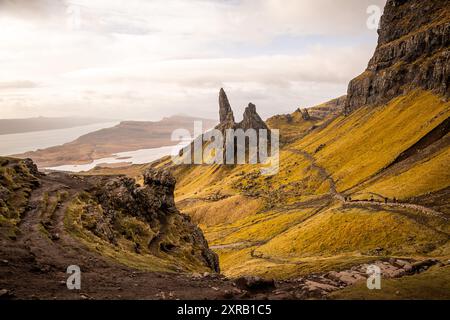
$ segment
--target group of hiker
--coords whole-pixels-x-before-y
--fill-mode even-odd
[[[388,197],[384,197],[384,203],[386,204],[390,202],[395,203],[399,202],[397,201],[399,200],[395,197],[394,196],[391,202]],[[373,195],[367,200],[358,200],[361,201],[380,202],[382,202],[383,201],[379,201],[375,200],[375,199]],[[352,202],[352,197],[350,196],[345,196],[344,199],[345,202]]]

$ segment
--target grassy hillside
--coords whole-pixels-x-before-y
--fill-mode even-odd
[[[448,211],[433,215],[418,205],[426,203],[427,195],[444,190],[450,185],[449,151],[448,134],[403,161],[395,162],[400,154],[415,144],[450,116],[450,104],[430,92],[414,91],[383,106],[362,108],[348,116],[339,116],[321,125],[310,123],[308,128],[304,125],[289,125],[282,116],[270,119],[271,127],[281,124],[281,134],[286,133],[292,142],[283,144],[280,156],[280,172],[274,176],[260,176],[258,166],[182,166],[172,168],[178,180],[176,192],[178,206],[200,224],[212,248],[219,254],[222,270],[228,275],[257,274],[270,277],[287,278],[309,273],[343,268],[359,263],[372,261],[381,257],[438,257],[444,259],[450,255]],[[365,201],[343,201],[346,196]],[[408,205],[391,202],[394,197]],[[169,165],[166,160],[157,166]],[[384,205],[387,196],[389,203]]]
[[[448,191],[450,186],[449,153],[450,139],[448,133],[431,140],[426,137],[450,116],[450,104],[431,92],[414,91],[379,107],[365,107],[347,116],[333,114],[325,119],[303,120],[300,113],[274,117],[268,121],[272,128],[280,128],[283,143],[280,153],[280,172],[273,176],[260,175],[258,166],[241,165],[237,166],[172,166],[169,157],[151,165],[158,167],[170,167],[177,179],[176,198],[178,207],[201,226],[212,249],[219,254],[222,272],[230,276],[253,274],[278,278],[290,278],[311,273],[343,269],[382,258],[403,257],[418,259],[433,257],[443,260],[450,258]],[[141,168],[135,166],[128,169],[127,174],[138,177]],[[401,155],[411,149],[415,150],[406,157]],[[353,201],[344,201],[344,197],[351,197]]]
[[[4,157],[0,157],[0,237],[5,237],[16,238],[17,229],[16,225],[20,222],[22,215],[26,209],[32,190],[39,184],[34,174],[34,169],[31,165],[31,162],[27,160],[21,160]]]
[[[415,91],[408,95],[397,98],[386,105],[377,108],[367,107],[359,109],[348,117],[341,116],[322,131],[308,136],[296,143],[294,147],[314,154],[318,164],[330,171],[339,191],[344,191],[354,186],[380,171],[394,161],[397,156],[416,142],[423,136],[450,116],[450,103],[443,103],[440,98],[429,92]],[[433,190],[444,187],[449,180],[448,170],[443,170],[444,178],[434,182],[435,185],[430,186]],[[315,152],[320,145],[324,146],[319,152]]]

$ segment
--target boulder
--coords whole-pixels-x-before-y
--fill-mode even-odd
[[[308,280],[306,280],[304,286],[305,284],[306,289],[310,291],[320,291],[331,292],[339,289],[340,288],[332,285],[314,281]]]
[[[264,279],[259,277],[253,276],[245,276],[237,279],[234,282],[238,288],[242,290],[255,291],[262,291],[271,290],[275,289],[275,283],[273,279]]]
[[[0,300],[4,300],[13,298],[14,296],[12,292],[12,291],[5,289],[0,289]]]
[[[435,259],[427,259],[425,260],[413,263],[411,266],[413,272],[421,272],[438,263],[439,261]]]

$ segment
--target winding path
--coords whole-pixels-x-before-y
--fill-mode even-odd
[[[195,280],[188,274],[143,271],[120,263],[86,246],[83,241],[66,230],[65,219],[68,208],[74,199],[89,186],[80,178],[54,173],[39,178],[41,185],[32,192],[27,210],[18,226],[20,233],[16,240],[0,238],[0,289],[5,289],[12,293],[14,298],[25,299],[219,299],[223,298],[223,290],[229,290],[233,288],[231,281],[215,277]],[[78,265],[81,270],[81,290],[67,290],[66,281],[69,276],[65,271],[69,265]],[[212,288],[221,288],[220,292]]]
[[[288,149],[290,152],[301,155],[307,159],[310,163],[312,168],[317,170],[322,178],[328,181],[330,186],[330,190],[329,192],[333,197],[339,201],[346,203],[357,204],[364,206],[372,206],[376,205],[385,208],[402,208],[409,209],[420,212],[425,214],[439,217],[447,221],[449,220],[444,213],[435,210],[431,208],[416,204],[412,203],[398,202],[382,202],[376,201],[356,200],[346,201],[345,196],[337,191],[336,184],[330,173],[328,173],[326,169],[318,165],[314,157],[309,153],[303,150],[293,149]]]

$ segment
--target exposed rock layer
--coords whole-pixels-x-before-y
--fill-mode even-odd
[[[336,98],[322,104],[309,108],[308,109],[309,115],[314,118],[323,119],[329,116],[335,116],[341,114],[344,109],[346,102],[347,96],[345,95],[338,98]]]
[[[148,168],[144,173],[144,186],[137,185],[133,179],[126,177],[118,177],[111,179],[101,179],[95,184],[94,193],[105,213],[103,220],[109,220],[108,228],[112,229],[108,240],[114,240],[118,234],[114,227],[116,218],[124,213],[145,221],[155,234],[148,238],[141,247],[147,246],[151,254],[160,255],[169,254],[174,256],[187,257],[191,260],[203,261],[203,264],[214,271],[219,272],[218,256],[208,248],[208,244],[199,228],[191,222],[190,217],[179,212],[175,205],[174,197],[175,179],[168,171]]]
[[[449,86],[450,52],[450,7],[447,0],[424,1],[420,0],[388,0],[380,24],[378,46],[365,72],[349,83],[345,112],[349,113],[364,105],[375,105],[384,103],[414,88],[422,88],[428,90],[432,90],[448,99],[450,92]]]

